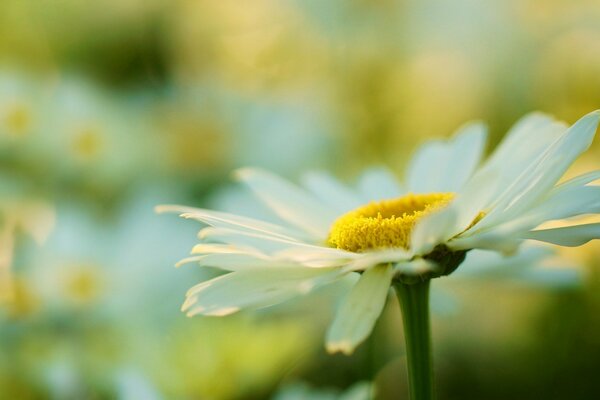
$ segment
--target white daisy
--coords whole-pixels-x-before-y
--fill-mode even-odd
[[[271,306],[354,273],[362,274],[342,304],[327,335],[328,351],[350,353],[369,335],[384,306],[390,286],[405,287],[453,272],[461,263],[470,249],[483,249],[511,255],[525,240],[537,240],[565,246],[578,246],[600,236],[600,224],[573,225],[548,229],[535,229],[544,222],[600,213],[600,187],[587,185],[600,177],[600,171],[591,172],[562,183],[558,182],[572,163],[591,145],[600,116],[599,110],[585,116],[570,127],[539,113],[530,114],[519,121],[489,158],[481,163],[487,131],[481,123],[464,125],[450,140],[429,142],[419,149],[411,161],[403,185],[386,169],[369,169],[361,176],[356,187],[347,187],[327,174],[315,173],[304,176],[302,189],[271,173],[256,169],[241,169],[236,176],[285,222],[277,224],[221,212],[178,206],[159,206],[158,211],[177,211],[184,217],[198,220],[209,225],[200,231],[201,243],[194,247],[192,256],[181,261],[223,269],[229,273],[199,284],[189,289],[183,309],[190,316],[198,314],[220,316],[231,314],[241,309]]]
[[[295,382],[284,386],[275,393],[272,400],[302,400],[306,399],[319,400],[367,400],[375,398],[375,392],[374,385],[368,382],[357,382],[341,393],[335,389],[327,388],[314,388],[302,382]]]
[[[24,196],[12,196],[0,188],[0,304],[16,301],[15,283],[13,277],[12,266],[19,233],[24,233],[33,238],[37,245],[41,245],[46,240],[53,228],[55,221],[54,210],[50,205],[40,200],[30,199]],[[0,184],[5,184],[0,178]]]

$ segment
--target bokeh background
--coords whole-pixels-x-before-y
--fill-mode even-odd
[[[414,147],[431,137],[446,137],[467,120],[481,119],[490,123],[490,151],[519,117],[532,110],[546,111],[570,123],[600,106],[600,3],[595,0],[451,0],[105,0],[94,2],[71,0],[1,0],[0,5],[0,399],[333,399],[359,382],[374,382],[380,399],[407,398],[399,306],[392,297],[372,337],[351,357],[326,355],[322,339],[336,301],[347,289],[343,284],[268,310],[223,318],[187,318],[178,310],[188,287],[217,273],[189,265],[176,270],[173,266],[194,245],[198,224],[153,213],[156,203],[180,203],[247,213],[258,212],[248,195],[230,181],[231,170],[248,165],[268,168],[294,180],[307,170],[327,169],[349,182],[369,165],[388,165],[400,175]],[[582,278],[579,285],[536,285],[515,281],[448,279],[447,289],[434,292],[434,346],[439,399],[590,399],[600,397],[600,246],[592,243],[560,254],[568,263],[577,265]],[[600,167],[599,139],[574,168],[576,173]]]

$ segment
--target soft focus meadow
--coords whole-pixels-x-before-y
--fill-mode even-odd
[[[351,0],[200,0],[107,0],[96,2],[69,0],[1,0],[0,9],[0,399],[364,399],[372,382],[380,399],[400,399],[406,392],[403,341],[397,301],[390,301],[373,335],[352,356],[328,355],[323,348],[324,333],[344,284],[320,290],[316,295],[255,312],[221,318],[187,317],[179,310],[188,287],[221,272],[191,265],[173,266],[193,246],[200,224],[154,213],[153,206],[163,203],[189,204],[252,215],[263,212],[249,194],[233,182],[230,172],[242,166],[262,166],[294,180],[307,171],[327,170],[352,183],[362,168],[387,164],[400,175],[413,148],[430,138],[446,137],[466,121],[480,119],[489,123],[492,148],[519,116],[541,109],[569,123],[600,106],[600,5],[599,1]],[[560,250],[559,262],[573,273],[547,277],[515,273],[454,275],[433,284],[433,336],[439,399],[593,399],[600,395],[600,244],[593,242],[576,249]],[[571,174],[600,168],[600,140],[596,141]]]

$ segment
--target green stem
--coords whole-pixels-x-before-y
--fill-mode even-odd
[[[430,324],[429,319],[429,292],[430,280],[408,284],[398,282],[394,284],[401,308],[405,336],[410,396],[410,400],[434,400]]]

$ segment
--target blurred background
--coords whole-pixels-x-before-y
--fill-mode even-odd
[[[178,310],[188,287],[216,273],[191,266],[172,268],[193,247],[198,224],[152,213],[156,203],[178,203],[248,213],[255,209],[248,195],[230,181],[231,170],[248,165],[269,168],[293,180],[306,170],[327,169],[349,182],[369,165],[388,165],[400,175],[414,147],[431,137],[446,137],[467,120],[482,119],[490,124],[490,151],[519,117],[533,109],[550,113],[570,123],[600,106],[600,4],[595,0],[501,0],[485,2],[473,0],[251,0],[105,0],[94,2],[71,0],[1,0],[0,5],[0,399],[334,399],[357,382],[374,382],[380,399],[401,399],[407,394],[400,319],[396,299],[391,299],[372,337],[351,357],[325,355],[322,339],[343,284],[268,310],[223,318],[187,318]],[[600,248],[597,242],[560,254],[570,263],[579,265],[582,278],[580,285],[540,285],[448,278],[437,307],[434,293],[434,341],[439,399],[590,399],[600,395]],[[574,169],[578,172],[600,168],[600,139]]]

